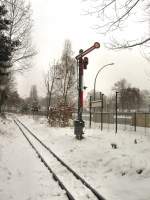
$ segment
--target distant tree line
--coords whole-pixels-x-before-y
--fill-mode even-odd
[[[117,81],[112,88],[112,95],[106,96],[104,93],[103,100],[104,108],[103,110],[107,112],[112,112],[115,110],[116,92],[118,92],[118,98],[117,96],[118,106],[118,110],[121,112],[126,112],[135,111],[140,112],[138,111],[149,112],[150,110],[150,102],[149,104],[150,98],[150,91],[146,90],[142,90],[138,89],[140,88],[132,87],[130,83],[128,83],[126,79],[122,79],[118,81]],[[96,96],[95,94],[96,100],[97,100],[101,99],[100,94],[100,92],[96,91]],[[91,91],[87,96],[87,101],[89,101],[89,97],[90,95],[93,96],[93,91]]]

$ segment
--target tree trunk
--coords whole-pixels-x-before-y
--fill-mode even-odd
[[[1,115],[2,107],[2,101],[1,103],[2,99],[1,96],[2,98],[2,91],[0,91],[0,113]]]

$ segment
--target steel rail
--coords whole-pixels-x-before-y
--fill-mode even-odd
[[[61,164],[65,167],[78,179],[94,194],[97,198],[99,200],[106,200],[103,196],[96,191],[89,183],[88,184],[86,180],[79,175],[70,167],[61,159],[47,146],[32,132],[30,131],[28,127],[24,125],[21,121],[17,119],[17,120],[30,134],[43,146],[58,160]]]
[[[18,127],[24,136],[27,140],[38,156],[41,161],[44,165],[49,171],[52,175],[53,179],[57,182],[58,182],[58,184],[61,188],[63,191],[64,189],[69,200],[75,200],[75,199],[71,193],[69,191],[60,180],[58,177],[47,163],[43,157],[37,150],[33,144],[32,144],[30,140],[26,135],[22,129],[17,122],[19,120],[15,121],[17,120],[14,120],[15,123]]]

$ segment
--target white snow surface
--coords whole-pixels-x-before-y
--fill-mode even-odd
[[[73,126],[72,128],[53,128],[48,125],[46,118],[42,117],[22,116],[16,116],[26,125],[48,146],[64,161],[72,168],[103,196],[108,200],[150,200],[150,134],[144,134],[142,130],[138,132],[123,131],[119,131],[115,134],[114,130],[106,130],[102,131],[98,128],[92,129],[85,129],[85,138],[80,141],[75,139]],[[64,193],[58,186],[58,185],[51,177],[48,170],[44,167],[37,157],[33,150],[9,116],[9,119],[5,120],[0,119],[0,200],[43,200],[68,199]],[[74,186],[70,179],[70,186],[74,187]],[[113,144],[115,144],[117,148],[112,148]]]
[[[58,187],[57,183],[53,181],[49,172],[46,168],[44,168],[42,164],[37,157],[37,156],[31,148],[25,138],[21,135],[19,130],[16,126],[12,120],[0,120],[0,200],[48,200],[52,199],[57,200],[67,200],[66,196],[62,190]]]

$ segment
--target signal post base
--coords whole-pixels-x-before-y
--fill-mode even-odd
[[[75,120],[74,123],[74,134],[76,135],[76,139],[80,140],[84,138],[83,135],[84,134],[83,129],[85,126],[85,122],[82,120]]]

